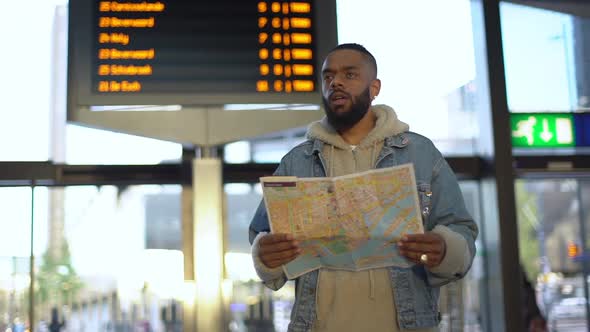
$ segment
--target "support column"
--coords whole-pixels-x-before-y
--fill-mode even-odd
[[[195,270],[194,265],[194,228],[193,205],[193,193],[192,186],[188,185],[183,185],[181,198],[182,202],[182,249],[184,257],[184,272],[185,288],[183,296],[183,332],[196,332],[196,324],[195,307],[196,299],[195,278],[194,274]],[[192,167],[192,158],[190,161]]]
[[[215,157],[214,150],[210,148],[204,148],[201,152],[201,158],[195,159],[193,165],[194,251],[194,272],[196,284],[196,297],[195,310],[197,331],[224,331],[224,310],[222,294],[223,270],[223,231],[222,208],[222,161]]]
[[[479,139],[478,143],[479,153],[486,161],[485,177],[480,181],[481,193],[483,223],[480,234],[485,244],[485,288],[483,292],[486,299],[483,329],[504,332],[523,331],[523,311],[521,297],[521,274],[519,264],[518,232],[515,199],[513,162],[510,123],[510,112],[508,108],[500,12],[500,0],[471,0],[474,25],[474,46],[476,54],[477,80],[478,89],[487,89],[490,94],[482,93],[479,110],[489,109],[489,112],[479,112]]]
[[[193,192],[192,183],[188,184],[183,182],[181,199],[182,213],[182,250],[184,258],[184,272],[185,288],[183,296],[183,332],[196,332],[196,323],[195,308],[196,298],[194,258],[194,235]],[[195,150],[192,146],[183,148],[182,159],[182,166],[189,165],[192,174],[192,164],[195,158]]]

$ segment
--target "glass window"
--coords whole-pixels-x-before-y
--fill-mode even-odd
[[[226,273],[228,278],[235,281],[241,280],[246,281],[258,279],[254,270],[250,253],[249,232],[249,226],[256,209],[262,198],[261,193],[257,191],[253,185],[235,183],[237,184],[226,184],[224,187],[226,203],[225,205],[226,225],[226,248],[225,259]]]
[[[9,328],[24,328],[29,326],[29,312],[30,266],[32,191],[27,186],[18,188],[0,188],[0,309],[0,330],[5,331]],[[35,208],[35,217],[45,210],[41,207],[48,206],[44,203],[46,197],[42,194],[36,197],[39,209]]]
[[[382,83],[381,92],[373,103],[390,105],[395,109],[400,119],[408,123],[411,130],[431,138],[445,154],[473,154],[478,133],[476,119],[477,103],[485,89],[475,83],[477,76],[473,36],[474,24],[471,13],[471,2],[467,0],[443,1],[368,0],[364,1],[349,1],[339,0],[337,6],[339,43],[353,42],[362,44],[376,57],[379,77]]]
[[[226,184],[224,188],[226,200],[227,232],[228,236],[227,243],[227,251],[241,253],[250,253],[250,245],[248,239],[248,230],[250,222],[254,214],[256,209],[262,198],[261,193],[257,191],[253,185],[247,184]]]
[[[52,84],[54,67],[53,48],[55,38],[53,26],[55,9],[56,5],[67,3],[67,0],[34,0],[23,2],[15,1],[3,2],[0,17],[0,30],[2,31],[3,49],[0,53],[0,63],[2,63],[2,80],[0,80],[0,89],[2,97],[2,109],[0,113],[0,141],[4,142],[0,148],[0,161],[31,161],[48,160],[49,154],[50,111],[53,106],[51,95],[55,92]],[[15,13],[26,13],[26,23],[23,23],[23,15],[15,15]]]
[[[253,162],[263,163],[279,162],[283,156],[289,152],[292,148],[306,140],[302,135],[288,135],[284,137],[276,139],[256,141],[252,145]]]
[[[43,216],[36,220],[35,233],[36,272],[35,283],[35,315],[39,327],[46,326],[53,320],[66,321],[69,329],[76,330],[96,331],[109,329],[120,330],[133,330],[148,326],[153,330],[162,331],[166,327],[176,331],[182,324],[182,304],[184,284],[184,259],[181,250],[181,230],[180,186],[143,185],[123,187],[105,186],[84,186],[43,189],[47,198]]]
[[[480,228],[480,234],[476,242],[477,251],[471,268],[467,275],[462,280],[448,284],[441,288],[440,299],[440,310],[442,315],[442,319],[440,327],[440,331],[482,331],[482,317],[485,313],[482,303],[484,299],[480,291],[484,285],[484,266],[483,253],[484,249],[483,244],[481,230],[480,192],[479,185],[476,181],[461,181],[460,186],[464,199],[466,207]]]
[[[250,147],[251,145],[249,141],[240,141],[232,143],[226,144],[224,147],[224,151],[223,155],[225,163],[246,163],[251,162],[251,154]]]
[[[462,288],[461,294],[462,298],[463,325],[465,331],[482,331],[482,315],[486,314],[483,310],[483,302],[486,300],[481,292],[485,285],[484,256],[485,250],[482,231],[482,216],[480,202],[481,193],[478,181],[461,181],[460,185],[463,195],[466,207],[478,225],[480,232],[476,242],[476,254],[470,270],[464,279],[460,281]]]
[[[534,297],[551,330],[586,330],[588,324],[586,314],[586,294],[588,284],[583,282],[589,277],[583,272],[583,265],[588,259],[587,251],[590,243],[588,239],[590,222],[588,218],[588,207],[590,207],[590,187],[587,181],[579,181],[575,179],[545,179],[541,180],[516,180],[516,192],[520,258],[526,275],[534,286]],[[587,232],[582,232],[584,226]]]
[[[171,162],[178,162],[182,155],[182,148],[181,144],[174,143],[143,137],[112,132],[74,125],[67,125],[66,130],[66,141],[65,162],[69,164],[155,164]]]
[[[257,276],[252,263],[248,233],[249,224],[262,197],[260,186],[247,184],[226,184],[224,188],[226,200],[226,219],[227,231],[225,260],[226,274],[228,279],[231,283],[233,289],[230,301],[230,330],[235,331],[244,331],[261,329],[261,326],[274,327],[276,331],[286,331],[294,299],[294,283],[290,282],[276,292],[266,288]]]
[[[501,18],[504,58],[509,109],[513,112],[550,111],[567,111],[574,110],[581,106],[588,106],[589,101],[586,93],[578,96],[578,86],[581,90],[586,80],[582,79],[584,67],[576,67],[583,64],[584,54],[583,40],[578,40],[587,30],[588,20],[577,19],[571,15],[509,3],[501,2]],[[574,46],[578,47],[575,52]]]
[[[229,144],[224,147],[224,160],[228,163],[245,163],[249,162],[262,163],[279,163],[282,157],[286,154],[294,147],[305,141],[304,133],[304,129],[287,130],[270,138],[268,136],[247,141],[241,141]]]

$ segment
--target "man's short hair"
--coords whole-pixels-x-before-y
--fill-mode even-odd
[[[375,57],[363,46],[359,44],[355,43],[345,43],[337,46],[332,49],[329,53],[331,53],[338,50],[354,50],[361,53],[373,68],[375,71],[375,77],[377,74],[377,65]]]

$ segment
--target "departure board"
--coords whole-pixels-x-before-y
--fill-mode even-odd
[[[69,107],[97,105],[132,105],[169,104],[200,105],[238,103],[319,103],[318,73],[324,54],[336,44],[334,1],[318,0],[276,1],[258,0],[185,0],[115,1],[77,0],[69,2],[68,97]]]

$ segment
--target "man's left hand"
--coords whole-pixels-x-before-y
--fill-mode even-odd
[[[442,261],[446,252],[446,244],[442,236],[433,232],[427,232],[423,234],[410,234],[404,235],[398,243],[398,247],[401,255],[418,264],[422,264],[429,268],[437,267]]]

